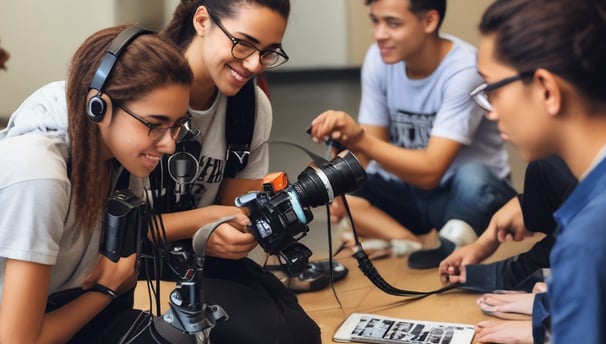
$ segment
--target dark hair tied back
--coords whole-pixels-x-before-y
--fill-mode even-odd
[[[245,5],[254,5],[264,7],[280,13],[284,18],[288,19],[290,11],[290,0],[182,0],[174,12],[172,18],[166,27],[161,33],[178,46],[181,50],[185,50],[191,42],[195,34],[193,23],[193,18],[195,13],[199,6],[204,6],[218,18],[221,19],[234,16],[237,10]]]
[[[606,36],[606,0],[496,0],[484,13],[479,28],[483,35],[495,34],[495,55],[498,60],[510,65],[520,72],[542,68],[549,70],[572,83],[584,97],[593,102],[605,103],[606,97],[606,46],[603,41]]]

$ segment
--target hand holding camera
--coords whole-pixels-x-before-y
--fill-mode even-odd
[[[206,248],[207,255],[217,257],[229,259],[241,259],[246,257],[252,249],[254,249],[257,245],[255,238],[247,228],[250,222],[248,217],[242,213],[232,215],[236,217],[229,222],[221,225],[217,228],[209,239]]]
[[[343,151],[333,159],[319,166],[313,165],[308,166],[298,177],[297,182],[291,185],[284,173],[269,174],[265,179],[262,192],[254,192],[243,195],[236,199],[236,205],[240,207],[247,207],[250,211],[250,229],[259,244],[267,253],[279,256],[288,273],[295,275],[301,272],[307,265],[312,252],[298,241],[306,235],[309,230],[308,224],[313,218],[310,208],[328,204],[338,197],[357,188],[367,177],[364,169],[354,154],[349,151]]]

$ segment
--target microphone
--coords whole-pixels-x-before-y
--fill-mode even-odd
[[[190,153],[186,152],[178,152],[171,155],[168,159],[168,170],[169,174],[175,183],[175,200],[178,204],[183,196],[190,193],[191,185],[197,177],[199,168],[197,159]]]

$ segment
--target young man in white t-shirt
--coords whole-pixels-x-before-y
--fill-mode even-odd
[[[367,166],[368,183],[347,197],[359,236],[379,239],[396,255],[410,255],[408,264],[414,268],[436,267],[455,247],[472,242],[484,231],[493,213],[516,194],[509,181],[508,156],[495,123],[489,121],[469,97],[469,92],[482,82],[476,68],[476,48],[453,36],[438,33],[445,14],[446,0],[365,0],[369,4],[375,42],[368,50],[362,69],[362,96],[357,123],[348,113],[327,110],[312,121],[312,134],[317,140],[329,136],[354,152]],[[346,214],[338,201],[332,208],[333,219],[341,218]]]

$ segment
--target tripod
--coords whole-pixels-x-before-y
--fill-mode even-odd
[[[179,280],[176,287],[169,295],[169,309],[160,316],[153,317],[151,322],[144,331],[139,332],[133,339],[126,342],[131,343],[150,343],[150,336],[155,343],[185,344],[194,343],[203,344],[210,343],[210,332],[217,322],[227,320],[228,316],[220,305],[208,305],[204,302],[203,283],[204,279],[203,270],[207,239],[217,227],[223,223],[233,220],[234,216],[221,218],[217,221],[201,227],[195,234],[192,242],[195,255],[192,265]]]
[[[169,343],[181,344],[190,343],[209,343],[209,338],[210,332],[217,322],[225,320],[229,317],[219,305],[206,305],[203,300],[202,291],[202,268],[196,267],[194,270],[187,271],[192,273],[191,279],[180,281],[175,289],[170,293],[169,300],[169,309],[159,317],[155,318],[150,329],[152,335],[156,334],[165,340]],[[196,259],[197,262],[201,259]]]

